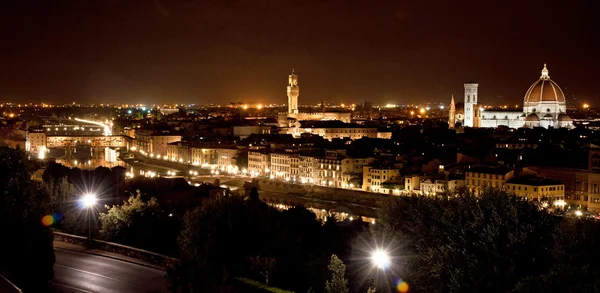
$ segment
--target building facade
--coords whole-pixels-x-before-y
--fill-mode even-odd
[[[171,143],[181,141],[182,136],[177,134],[172,134],[168,131],[156,131],[145,129],[136,129],[136,134],[135,145],[138,151],[142,151],[151,154],[163,156],[168,154],[168,144]]]
[[[296,182],[299,178],[299,156],[297,153],[287,152],[279,152],[277,153],[271,153],[271,173],[275,179],[283,179],[283,180]]]
[[[468,170],[465,174],[465,184],[468,190],[469,190],[475,194],[479,194],[483,190],[487,188],[503,188],[506,181],[514,177],[514,171],[506,167],[502,166],[498,166],[496,167],[474,167]]]
[[[565,185],[561,182],[556,180],[546,179],[538,177],[529,176],[527,177],[516,177],[508,180],[503,187],[506,191],[513,193],[518,196],[526,198],[526,199],[538,202],[548,202],[553,203],[558,200],[565,200]]]
[[[402,179],[401,174],[399,169],[389,168],[384,168],[372,166],[364,165],[362,173],[363,177],[362,184],[362,189],[366,191],[370,191],[377,192],[382,188],[390,189],[393,185],[398,185],[402,184]]]
[[[251,175],[258,176],[265,176],[270,174],[271,170],[271,155],[267,151],[261,150],[248,150],[248,168],[247,172]]]

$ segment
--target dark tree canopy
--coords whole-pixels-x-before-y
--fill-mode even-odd
[[[556,217],[542,210],[535,204],[501,191],[489,189],[477,198],[469,193],[435,198],[421,197],[397,198],[390,201],[382,210],[377,228],[382,233],[401,233],[406,246],[402,252],[404,268],[402,278],[408,280],[412,291],[421,292],[532,292],[594,292],[600,289],[598,278],[600,271],[594,264],[598,262],[600,255],[594,247],[600,246],[600,226],[594,221]]]
[[[24,151],[1,147],[0,152],[0,223],[3,223],[3,237],[0,243],[0,271],[24,290],[31,292],[39,292],[53,276],[54,253],[52,243],[52,233],[50,229],[42,225],[41,218],[49,212],[47,194],[41,189],[39,184],[31,180],[33,169],[27,155]]]

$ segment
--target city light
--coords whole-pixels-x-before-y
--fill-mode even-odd
[[[371,257],[370,258],[372,263],[378,268],[383,270],[389,267],[391,263],[391,259],[388,252],[384,250],[380,249],[376,249],[371,253]]]
[[[586,109],[587,109],[589,108],[589,104],[585,103],[584,105],[583,103],[583,108]]]
[[[566,204],[567,203],[563,200],[558,200],[553,203],[556,206],[560,206],[558,207],[564,208]]]
[[[96,195],[89,193],[87,194],[85,194],[80,200],[80,201],[84,208],[89,208],[93,206],[97,203],[97,199]]]
[[[583,214],[583,212],[579,210],[577,210],[576,212],[575,210],[575,214],[577,217],[581,217]]]
[[[45,159],[46,151],[47,153],[47,148],[44,146],[42,146],[38,152],[38,159],[42,159],[41,160]]]

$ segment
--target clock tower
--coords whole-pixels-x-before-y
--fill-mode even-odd
[[[289,75],[288,80],[287,92],[288,100],[288,114],[298,115],[298,98],[299,94],[298,77],[299,76],[294,73],[294,70],[291,71],[293,72]]]

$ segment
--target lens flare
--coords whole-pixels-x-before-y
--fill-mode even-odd
[[[409,287],[408,283],[402,280],[402,279],[398,279],[396,283],[396,287],[399,293],[405,293],[409,291]]]
[[[49,226],[53,224],[54,223],[54,219],[52,215],[47,215],[43,217],[41,221],[44,226]]]

